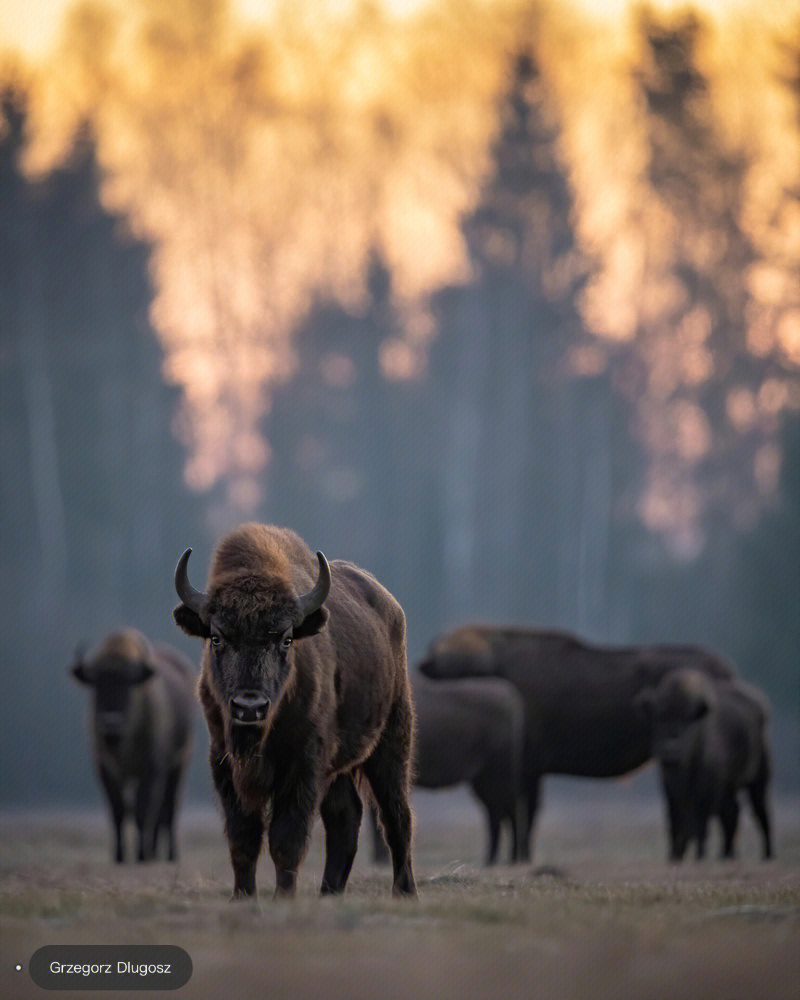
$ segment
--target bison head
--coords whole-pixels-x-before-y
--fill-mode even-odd
[[[687,763],[693,752],[698,734],[698,724],[707,714],[713,705],[715,698],[712,681],[698,671],[687,667],[668,672],[655,687],[646,689],[637,696],[636,706],[650,721],[653,756],[667,764]]]
[[[173,611],[176,622],[187,633],[207,640],[205,667],[206,677],[230,725],[239,730],[245,727],[266,729],[271,705],[275,706],[288,686],[293,669],[293,642],[315,634],[324,627],[328,614],[323,604],[328,595],[331,581],[329,566],[323,554],[317,553],[319,568],[318,579],[309,592],[297,596],[287,580],[245,570],[212,582],[208,594],[195,590],[188,581],[187,564],[192,549],[187,549],[179,561],[175,575],[175,586],[182,603]]]
[[[70,671],[75,680],[92,688],[94,696],[94,730],[99,741],[111,749],[122,741],[134,691],[154,674],[154,669],[151,664],[152,652],[149,642],[144,637],[132,630],[126,630],[109,637],[101,646],[93,657],[87,661],[82,647],[76,651],[75,661]]]

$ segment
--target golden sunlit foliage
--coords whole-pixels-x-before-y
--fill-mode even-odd
[[[431,331],[423,316],[427,298],[436,288],[469,275],[457,220],[476,197],[484,170],[492,101],[500,85],[502,40],[492,31],[475,38],[475,13],[468,4],[446,5],[412,26],[397,23],[371,4],[358,5],[349,16],[310,22],[299,5],[286,5],[268,32],[243,29],[224,0],[160,3],[141,0],[121,12],[99,5],[82,5],[71,13],[55,74],[43,67],[30,99],[31,140],[25,165],[37,175],[64,159],[81,120],[91,122],[104,172],[103,197],[108,209],[125,215],[134,233],[152,242],[156,294],[151,317],[166,349],[165,375],[183,388],[185,401],[177,431],[189,450],[187,482],[201,490],[223,480],[234,508],[251,511],[259,497],[258,478],[270,456],[259,425],[269,408],[270,387],[293,372],[292,331],[316,296],[328,295],[357,310],[365,297],[365,278],[371,255],[378,252],[391,271],[394,301],[407,318],[411,351],[385,350],[387,374],[410,375],[420,367],[422,340]]]
[[[579,300],[589,336],[572,354],[575,375],[593,374],[623,355],[621,387],[634,402],[636,431],[651,461],[639,512],[647,525],[690,555],[700,545],[700,517],[709,497],[697,476],[731,434],[755,433],[749,478],[762,500],[773,494],[781,463],[774,442],[782,409],[799,404],[796,371],[800,364],[800,134],[798,90],[785,82],[796,70],[798,25],[780,3],[746,5],[708,24],[687,15],[621,11],[615,23],[549,0],[441,0],[435,3],[274,3],[260,20],[250,4],[231,7],[226,0],[137,0],[128,4],[88,3],[72,8],[58,53],[30,68],[28,172],[39,176],[66,158],[80,123],[90,122],[103,172],[103,202],[152,245],[153,323],[165,349],[165,376],[183,389],[177,432],[188,449],[187,481],[199,491],[224,483],[226,506],[246,515],[257,506],[270,448],[262,429],[274,387],[295,372],[293,332],[317,298],[328,296],[357,312],[365,305],[368,266],[376,253],[387,267],[402,335],[382,345],[381,360],[387,378],[421,375],[433,327],[427,304],[438,288],[471,279],[461,223],[479,200],[498,127],[497,111],[514,54],[533,51],[558,120],[561,154],[572,186],[578,243],[596,267]],[[683,125],[648,108],[643,85],[655,102],[670,73],[646,38],[690,31],[686,46],[701,79]],[[727,383],[741,351],[765,361],[759,384]],[[687,183],[706,174],[697,210],[659,169],[674,169]],[[686,283],[686,270],[715,277],[715,306]],[[724,379],[723,428],[709,417],[709,387]]]
[[[638,16],[639,48],[628,57],[631,65],[618,94],[632,102],[618,146],[623,152],[615,168],[600,169],[596,184],[615,184],[609,198],[597,189],[592,203],[604,209],[580,213],[587,243],[594,243],[601,268],[584,292],[584,314],[591,329],[607,342],[607,350],[627,358],[628,384],[622,386],[635,408],[635,429],[649,456],[647,480],[638,510],[648,528],[667,537],[683,555],[695,555],[703,543],[702,514],[723,507],[739,526],[752,525],[763,501],[775,495],[780,464],[774,461],[778,413],[753,406],[746,423],[724,416],[718,396],[730,390],[737,399],[757,398],[761,379],[783,386],[783,405],[797,405],[797,380],[780,329],[790,321],[800,272],[800,256],[775,226],[779,217],[794,214],[800,166],[800,134],[791,122],[792,94],[778,79],[774,35],[771,59],[767,44],[770,34],[753,14],[712,27],[685,11],[676,16],[655,18],[644,9]],[[572,160],[586,174],[591,159],[588,148]],[[575,186],[583,199],[588,186],[582,178]],[[735,435],[739,435],[737,461],[731,461]],[[746,376],[740,360],[751,355]],[[757,351],[752,340],[756,329],[760,343]]]

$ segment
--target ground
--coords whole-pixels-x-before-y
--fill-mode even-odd
[[[46,994],[27,977],[27,962],[38,946],[61,943],[153,943],[181,945],[191,956],[194,975],[175,996],[235,1000],[253,997],[342,1000],[499,997],[586,1000],[796,1000],[800,995],[800,800],[789,795],[775,803],[777,858],[769,863],[760,862],[758,839],[749,815],[742,816],[738,861],[667,864],[661,802],[630,782],[549,782],[532,864],[483,868],[484,833],[481,815],[466,792],[415,792],[418,902],[392,900],[389,871],[371,865],[367,829],[344,897],[319,899],[323,855],[319,827],[300,876],[298,898],[290,903],[272,901],[273,869],[266,855],[259,867],[260,900],[256,903],[229,903],[232,880],[219,818],[212,809],[188,809],[182,820],[180,862],[117,866],[111,862],[106,820],[102,812],[21,811],[0,813],[0,1000],[21,1000]]]

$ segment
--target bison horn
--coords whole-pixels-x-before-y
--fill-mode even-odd
[[[202,615],[207,601],[207,596],[202,592],[195,590],[188,581],[187,566],[192,549],[188,548],[179,559],[175,573],[175,585],[177,593],[183,604],[198,615]]]
[[[304,620],[322,606],[328,595],[330,589],[331,579],[329,565],[323,553],[319,551],[316,553],[319,564],[319,575],[313,589],[298,599],[300,610]]]

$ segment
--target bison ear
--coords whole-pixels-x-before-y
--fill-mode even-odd
[[[183,631],[189,635],[204,638],[209,638],[211,633],[209,628],[203,621],[198,614],[185,604],[181,603],[174,609],[173,614],[174,619],[177,624]]]
[[[70,668],[70,672],[74,679],[79,683],[89,685],[92,683],[92,679],[88,675],[85,667],[83,663],[77,663]]]
[[[132,673],[131,679],[131,683],[135,685],[141,684],[150,679],[155,672],[153,667],[146,661],[140,661],[135,667]]]
[[[327,609],[323,606],[313,612],[304,619],[301,624],[293,629],[293,638],[297,639],[311,636],[316,634],[324,628],[327,622],[329,613]]]

